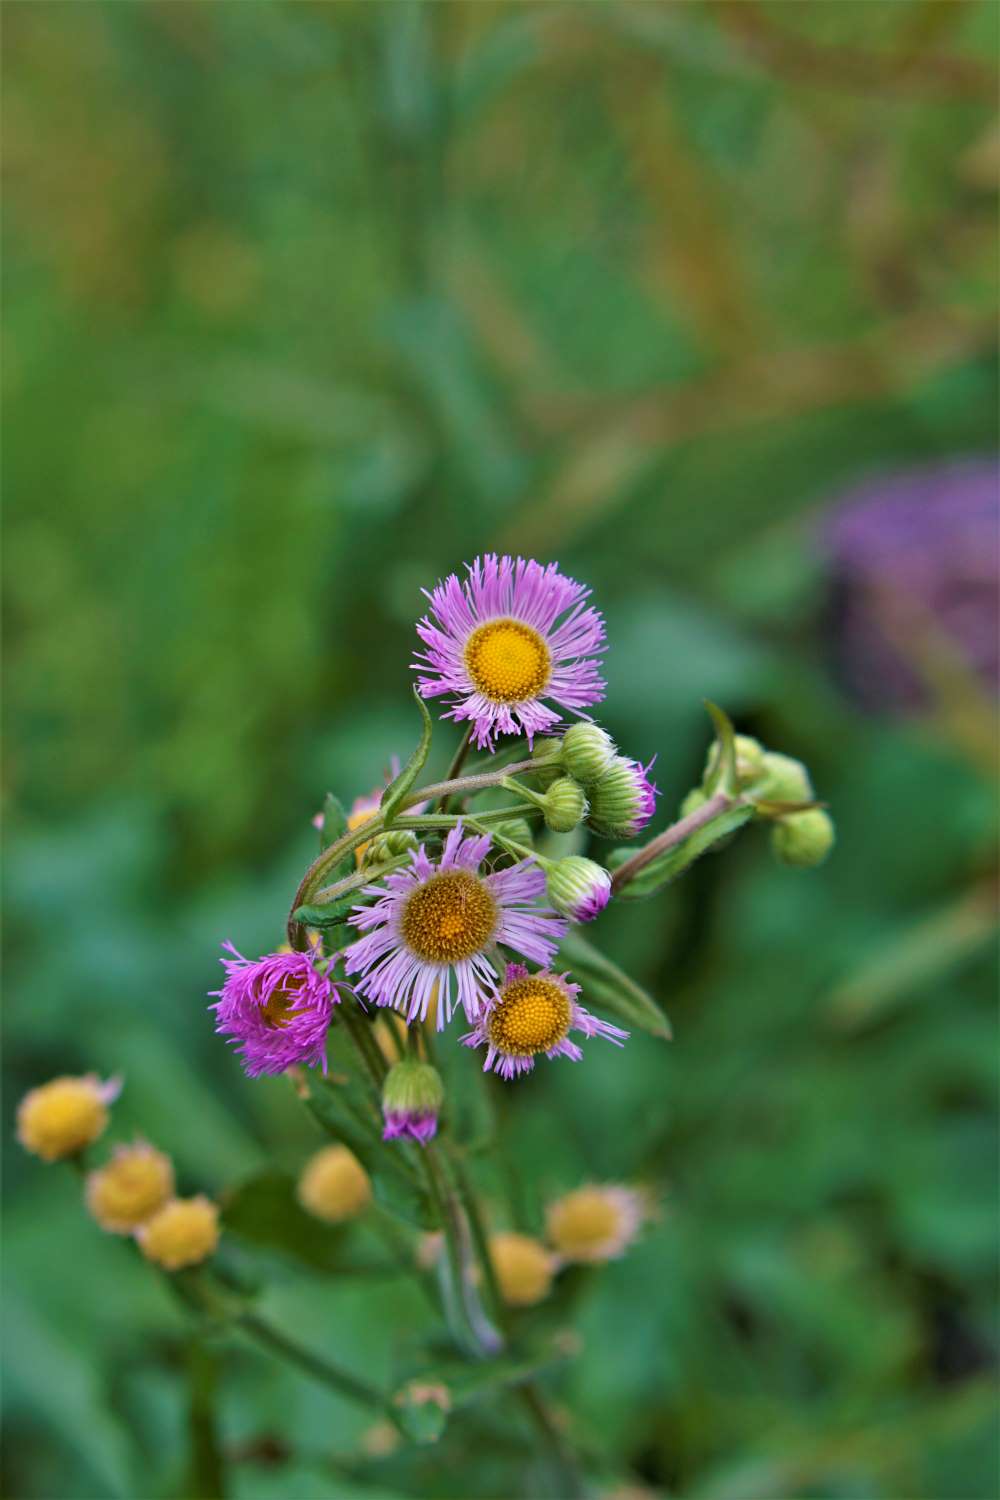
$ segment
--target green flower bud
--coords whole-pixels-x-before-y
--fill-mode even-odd
[[[589,921],[598,915],[608,903],[611,891],[611,878],[609,872],[594,861],[581,856],[567,856],[554,862],[547,867],[547,893],[552,906],[559,912],[577,922]]]
[[[387,1075],[383,1086],[382,1103],[384,1122],[383,1139],[410,1138],[423,1145],[436,1134],[438,1116],[444,1100],[444,1090],[440,1076],[430,1064],[410,1058],[395,1063]]]
[[[552,783],[543,799],[543,814],[547,827],[556,832],[566,833],[576,828],[587,815],[588,802],[582,787],[573,779],[563,776]]]
[[[754,738],[743,735],[735,735],[734,741],[737,787],[742,790],[760,780],[764,772],[765,752],[763,746]],[[719,741],[714,741],[709,749],[703,777],[703,785],[708,785],[717,772],[721,751]]]
[[[813,867],[822,864],[832,850],[835,840],[834,824],[827,812],[821,809],[811,809],[806,811],[789,814],[775,822],[771,836],[772,849],[780,862],[797,867]]]
[[[532,847],[534,838],[533,829],[525,818],[514,818],[494,826],[494,832],[499,837],[504,837],[516,843]]]
[[[411,830],[391,830],[388,832],[377,836],[364,846],[363,864],[368,865],[380,864],[397,857],[416,847],[418,842],[416,834]]]
[[[632,838],[648,823],[654,812],[657,790],[648,779],[652,763],[647,768],[626,757],[616,756],[608,769],[590,792],[590,826],[602,836]]]
[[[754,788],[756,795],[767,801],[782,802],[800,802],[812,800],[814,794],[809,774],[803,763],[788,756],[775,752],[766,752],[763,758],[764,777]]]
[[[616,753],[616,746],[610,736],[597,724],[585,722],[573,724],[565,733],[562,743],[562,764],[568,774],[585,786],[595,784],[609,767]]]
[[[541,790],[547,789],[557,777],[562,774],[562,739],[555,737],[535,739],[532,751],[532,759],[546,764],[531,772]]]

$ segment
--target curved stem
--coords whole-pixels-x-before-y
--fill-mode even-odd
[[[732,806],[737,800],[724,791],[718,791],[704,804],[686,817],[673,824],[627,860],[614,873],[612,879],[612,893],[617,894],[644,869],[664,852],[678,844]]]
[[[379,1411],[402,1431],[399,1416],[388,1397],[376,1388],[291,1339],[253,1313],[243,1313],[235,1324],[266,1349],[279,1355],[343,1397],[365,1407]]]
[[[470,749],[474,724],[470,721],[452,759],[445,779],[451,781],[458,777]],[[448,811],[449,795],[445,794],[440,800],[438,811],[444,813]]]

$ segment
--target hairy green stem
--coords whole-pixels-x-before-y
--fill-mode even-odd
[[[269,1324],[253,1313],[244,1313],[236,1321],[236,1325],[263,1347],[285,1359],[347,1399],[367,1408],[379,1411],[402,1431],[399,1416],[388,1397],[376,1388],[291,1339],[285,1333]]]
[[[458,777],[467,757],[471,744],[474,725],[470,720],[455,752],[446,775],[446,781],[452,781]],[[442,813],[448,813],[449,795],[445,794],[439,801],[438,811]]]
[[[626,886],[644,869],[667,850],[680,843],[734,805],[739,800],[720,790],[700,807],[665,830],[627,860],[614,873],[612,879],[612,893],[617,894]]]
[[[528,1412],[550,1452],[559,1475],[560,1487],[560,1500],[584,1500],[586,1491],[575,1455],[572,1450],[536,1383],[531,1380],[518,1387],[518,1397]]]

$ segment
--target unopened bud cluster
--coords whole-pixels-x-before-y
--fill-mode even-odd
[[[632,838],[648,823],[655,809],[656,788],[648,779],[649,768],[618,754],[614,741],[602,727],[589,722],[573,725],[560,740],[548,739],[536,741],[533,755],[540,767],[533,775],[545,794],[541,802],[547,826],[556,832],[569,832],[583,822],[603,837]]]
[[[773,852],[782,863],[802,868],[817,866],[827,858],[835,842],[835,827],[829,814],[822,808],[796,806],[813,801],[815,795],[809,771],[801,761],[782,753],[768,750],[752,737],[737,734],[734,738],[736,791],[747,795],[757,808],[759,815],[773,822],[771,842]],[[688,793],[681,805],[681,815],[686,817],[705,804],[719,781],[721,749],[717,740],[710,748],[701,785]],[[782,804],[790,804],[786,812]]]

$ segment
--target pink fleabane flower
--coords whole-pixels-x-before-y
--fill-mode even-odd
[[[545,873],[533,859],[524,861],[484,875],[479,870],[491,847],[489,835],[465,837],[460,824],[450,830],[438,864],[431,862],[422,846],[411,853],[411,865],[386,877],[385,886],[364,887],[363,894],[377,898],[371,906],[357,906],[349,919],[364,935],[344,951],[346,973],[361,975],[354,985],[356,992],[406,1015],[407,1021],[424,1020],[433,994],[438,992],[437,1025],[441,1030],[453,1012],[452,981],[469,1021],[475,1021],[485,1000],[497,991],[500,960],[494,950],[499,943],[540,964],[549,963],[568,924],[551,910],[535,904],[545,888]]]
[[[561,1055],[579,1062],[583,1054],[578,1045],[569,1039],[570,1030],[575,1030],[588,1037],[600,1036],[621,1046],[630,1033],[590,1015],[576,1000],[580,987],[563,976],[544,970],[531,974],[524,965],[508,964],[503,986],[479,1019],[473,1030],[461,1038],[464,1045],[487,1048],[483,1071],[493,1070],[508,1080],[532,1070],[537,1055],[542,1054],[551,1059]]]
[[[227,976],[215,1005],[218,1033],[234,1039],[248,1077],[280,1073],[295,1063],[326,1068],[325,1041],[334,1005],[341,996],[329,977],[317,967],[317,952],[276,952],[252,962],[241,955],[229,942],[222,945],[233,957],[221,959]]]
[[[427,594],[432,612],[417,623],[417,631],[428,650],[417,653],[418,688],[424,699],[449,693],[454,700],[445,717],[472,723],[476,746],[492,749],[496,734],[526,734],[530,746],[535,735],[549,733],[562,717],[542,699],[585,717],[583,710],[602,699],[605,685],[594,658],[604,650],[604,626],[598,610],[584,604],[590,590],[561,574],[556,566],[489,554],[470,565],[465,584],[454,573]]]

